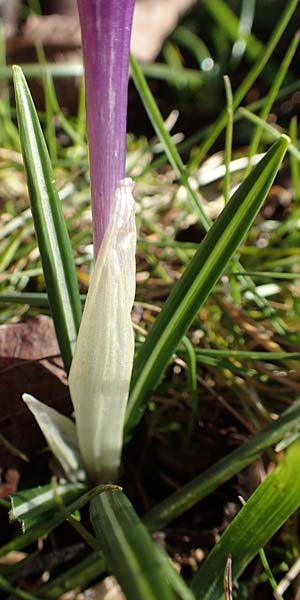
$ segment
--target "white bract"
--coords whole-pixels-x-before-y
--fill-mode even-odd
[[[70,426],[65,444],[68,445],[70,439],[69,432],[74,431],[78,440],[80,455],[89,478],[95,482],[105,482],[116,479],[120,464],[123,439],[124,421],[134,355],[134,338],[131,320],[131,310],[133,305],[135,292],[135,256],[136,244],[135,207],[132,191],[133,185],[131,179],[123,179],[117,189],[111,211],[111,217],[100,248],[92,276],[81,323],[69,376],[69,386],[75,413],[76,433],[73,422],[69,419]],[[66,419],[55,411],[38,402],[24,394],[26,403],[37,419],[51,448],[69,476],[74,480],[74,447],[70,456],[71,463],[67,469],[65,464],[66,452],[57,447],[57,437],[51,441],[47,429],[43,424],[42,414],[46,414],[48,421],[53,416],[53,430],[57,431],[57,419],[53,414],[59,415],[60,419]],[[64,435],[63,428],[59,432]],[[77,468],[81,471],[81,463]]]
[[[54,409],[36,399],[36,398],[29,394],[23,394],[23,399],[27,406],[35,417],[47,441],[49,447],[59,462],[67,478],[71,481],[85,480],[85,469],[80,455],[76,428],[74,422]]]
[[[72,401],[74,405],[80,451],[88,473],[94,481],[105,481],[115,478],[119,468],[123,437],[124,420],[132,368],[134,349],[134,338],[131,320],[131,313],[135,292],[135,260],[136,238],[134,202],[132,194],[132,181],[124,178],[117,189],[111,212],[111,218],[99,251],[86,302],[69,377],[69,383]]]

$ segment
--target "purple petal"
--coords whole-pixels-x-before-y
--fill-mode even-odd
[[[86,97],[90,160],[91,184],[95,256],[97,255],[106,228],[108,224],[110,211],[116,189],[120,181],[125,175],[126,139],[126,128],[128,84],[129,54],[133,12],[135,0],[78,0],[82,36],[83,54],[85,66]]]

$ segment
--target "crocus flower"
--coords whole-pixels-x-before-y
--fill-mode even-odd
[[[24,394],[24,400],[37,419],[50,447],[62,466],[67,477],[72,480],[88,478],[95,482],[105,482],[117,478],[122,448],[124,421],[133,361],[134,341],[131,319],[131,313],[135,290],[135,256],[136,236],[131,179],[125,179],[126,124],[130,34],[135,0],[78,0],[81,24],[85,71],[93,220],[96,264],[92,276],[69,375],[69,386],[75,413],[75,424],[28,394]]]
[[[125,175],[126,127],[130,38],[135,0],[78,0],[82,37],[82,43],[85,68],[86,99],[90,160],[90,165],[95,257],[97,254],[108,222],[115,191],[120,181]]]
[[[80,450],[88,472],[93,479],[103,481],[117,476],[122,445],[124,420],[133,360],[134,342],[130,314],[135,294],[135,239],[134,203],[131,192],[132,186],[129,180],[124,180],[126,149],[126,127],[130,39],[134,4],[134,0],[78,0],[85,68],[86,98],[88,128],[95,256],[98,256],[81,325],[69,378],[70,391],[74,407]]]

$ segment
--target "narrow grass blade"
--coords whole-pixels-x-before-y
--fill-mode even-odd
[[[204,239],[184,274],[175,286],[138,354],[134,366],[127,415],[126,431],[127,435],[139,420],[145,409],[149,396],[158,384],[168,363],[182,338],[217,281],[248,230],[261,206],[273,182],[289,143],[289,138],[283,136],[280,141],[276,142],[232,197]]]
[[[167,554],[161,549],[157,548],[158,559],[160,563],[165,576],[170,583],[171,586],[176,593],[176,597],[181,600],[195,600],[195,597],[191,591],[188,587],[184,580],[177,572],[175,568],[172,564]]]
[[[248,40],[251,35],[251,31],[253,27],[256,9],[256,0],[242,0],[241,5],[240,15],[239,17],[238,38],[234,44],[232,51],[232,57],[236,66],[237,62],[235,61],[240,61],[247,50],[247,46],[251,46],[251,44],[248,44]]]
[[[163,575],[161,564],[158,558],[156,549],[149,534],[137,515],[127,497],[121,492],[115,491],[102,494],[92,500],[90,506],[90,515],[99,545],[105,556],[109,567],[118,580],[128,600],[175,600],[175,596]]]
[[[174,41],[188,50],[194,55],[198,63],[199,69],[203,69],[205,73],[211,72],[214,67],[214,62],[208,48],[201,38],[198,37],[190,28],[183,26],[178,26],[172,34],[172,38]]]
[[[39,596],[34,595],[29,592],[25,591],[18,587],[11,585],[7,579],[2,575],[0,575],[0,589],[8,594],[9,594],[10,598],[12,598],[22,600],[42,600],[44,599]]]
[[[93,581],[101,576],[106,570],[106,566],[105,561],[101,552],[94,552],[71,567],[53,579],[52,577],[49,582],[43,585],[39,590],[39,592],[44,600],[56,600],[68,592],[80,587],[80,589],[84,589]]]
[[[224,533],[194,578],[191,588],[197,598],[204,600],[220,600],[223,596],[223,575],[225,566],[229,553],[232,555],[232,568],[233,580],[236,580],[259,551],[285,522],[297,509],[300,503],[300,480],[299,475],[300,453],[300,441],[296,441],[287,451],[283,460],[270,476],[259,486]]]
[[[205,0],[205,6],[207,11],[213,18],[220,28],[234,44],[240,37],[240,27],[239,20],[232,10],[224,0]],[[265,49],[262,43],[256,39],[254,35],[250,33],[244,37],[244,39],[246,46],[246,53],[251,60],[256,60],[261,56]]]
[[[49,514],[49,518],[45,519],[29,528],[24,534],[17,537],[0,547],[0,557],[4,556],[9,552],[23,549],[33,543],[39,538],[47,535],[61,524],[70,516],[77,511],[82,509],[86,504],[90,502],[93,497],[101,493],[105,490],[112,489],[121,489],[117,486],[111,485],[100,485],[90,490],[82,495],[71,503],[64,507],[63,513],[58,506],[57,511],[52,510]]]
[[[271,587],[274,593],[277,589],[277,583],[272,572],[272,570],[268,562],[266,554],[263,548],[261,548],[259,552],[260,560],[263,568]],[[284,600],[282,596],[278,594],[274,594],[276,600]]]
[[[192,188],[188,179],[182,159],[176,147],[173,143],[170,135],[166,129],[164,123],[162,116],[140,67],[138,63],[132,55],[130,61],[131,74],[135,85],[143,103],[150,120],[157,135],[163,145],[166,154],[171,164],[182,183],[186,188],[192,200],[200,222],[206,231],[209,229],[211,224],[203,209],[195,192]]]
[[[21,144],[27,176],[31,205],[48,294],[58,340],[67,372],[70,366],[77,333],[81,317],[81,306],[74,262],[70,243],[58,194],[54,181],[54,177],[46,145],[31,96],[21,68],[14,66],[14,80],[18,121],[19,125]]]
[[[233,99],[233,109],[236,110],[266,65],[294,13],[300,0],[289,0],[269,40],[259,58],[242,82],[234,94]],[[189,172],[193,172],[202,161],[205,156],[225,127],[227,120],[227,112],[226,108],[221,114],[219,118],[215,123],[208,136],[201,146],[194,153],[188,166]]]
[[[264,450],[276,444],[281,440],[292,433],[300,430],[300,410],[299,406],[287,411],[276,421],[215,464],[179,490],[167,498],[148,513],[144,520],[146,524],[151,531],[157,531],[166,526],[168,523],[188,510],[254,461],[261,455]]]
[[[215,123],[199,130],[187,138],[177,146],[178,151],[183,152],[181,153],[188,151],[202,140],[209,137],[214,131]],[[276,100],[278,102],[289,96],[299,90],[300,80],[298,79],[292,83],[283,87],[279,92]],[[165,164],[166,160],[165,155],[155,158],[151,165],[147,164],[143,170],[142,174],[146,173],[149,169],[153,170],[160,167]],[[255,112],[259,110],[264,106],[267,96],[265,96],[247,105],[248,110]],[[241,118],[240,112],[234,112],[234,123],[238,122]],[[191,172],[191,164],[189,163],[186,168]],[[223,128],[227,125],[225,120]],[[1,67],[0,69],[0,81],[1,79]]]
[[[292,60],[299,45],[300,34],[299,30],[295,35],[282,61],[277,73],[271,86],[265,102],[259,116],[263,120],[267,119],[268,116],[276,99],[281,86],[285,78]],[[251,141],[248,153],[248,159],[249,163],[245,172],[246,177],[251,170],[252,166],[251,164],[252,158],[257,152],[263,128],[264,127],[258,125],[255,130]]]
[[[166,81],[172,84],[175,78],[177,82],[182,86],[194,86],[194,88],[200,88],[207,79],[207,74],[196,69],[186,68],[176,72],[164,63],[155,62],[141,65],[142,70],[145,76],[154,79]],[[20,65],[27,79],[41,79],[46,72],[50,76],[56,79],[78,77],[82,77],[84,73],[82,62],[68,62],[54,63],[48,62],[46,66],[35,63],[23,63]],[[11,66],[0,66],[0,80],[9,80],[11,77]],[[11,128],[6,127],[13,131],[8,131],[15,144],[17,141],[17,131],[14,131],[14,126],[11,122]],[[60,114],[59,119],[64,129],[68,122],[66,118],[62,120],[62,114],[59,108]],[[70,126],[73,131],[71,139],[75,139],[74,136],[75,130]],[[79,129],[78,135],[82,136]]]
[[[49,303],[48,294],[41,292],[13,292],[7,293],[0,294],[0,303],[19,304],[28,304],[31,306],[45,307],[49,307]],[[85,294],[79,296],[82,303],[86,298]]]
[[[49,153],[52,164],[57,160],[57,145],[58,147],[56,136],[56,124],[54,118],[54,113],[51,100],[51,90],[50,77],[46,69],[46,59],[43,47],[38,44],[36,48],[38,61],[40,65],[44,67],[43,72],[42,80],[43,84],[43,89],[45,105],[45,137],[49,151]]]
[[[270,361],[268,362],[279,361],[295,360],[299,361],[300,357],[300,352],[278,352],[256,351],[231,350],[229,349],[224,350],[206,349],[199,349],[195,349],[196,359],[201,355],[222,358],[220,357],[229,358],[238,358],[242,360],[244,359],[256,361]]]
[[[295,157],[292,154],[290,157],[290,162],[292,182],[294,198],[294,201],[297,205],[298,210],[296,210],[297,217],[298,215],[300,197],[300,168],[299,163]],[[297,147],[297,116],[294,116],[291,120],[290,125],[289,132],[293,145]]]
[[[187,362],[188,368],[189,386],[190,390],[192,407],[192,411],[188,427],[186,434],[186,439],[188,443],[192,434],[193,428],[197,417],[198,411],[198,403],[199,395],[198,391],[197,370],[197,358],[194,346],[188,337],[184,336],[182,340],[185,350],[185,358]]]
[[[282,133],[272,125],[266,121],[265,121],[259,116],[242,107],[239,108],[239,113],[248,120],[264,130],[270,134],[271,138],[278,139],[282,136]],[[296,145],[291,142],[288,147],[288,151],[300,162],[300,152]]]
[[[226,94],[226,98],[227,106],[226,105],[227,115],[226,137],[225,144],[225,153],[224,160],[225,166],[224,187],[223,185],[224,193],[224,200],[226,205],[229,201],[230,193],[230,167],[232,151],[233,129],[233,104],[232,89],[230,80],[227,74],[224,78],[224,82]]]

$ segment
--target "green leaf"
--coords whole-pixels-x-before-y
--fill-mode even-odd
[[[66,479],[73,482],[82,481],[86,480],[86,474],[85,467],[80,452],[78,441],[77,429],[74,421],[37,399],[29,394],[23,394],[23,399],[28,408],[34,416],[47,441],[49,447],[62,468]]]
[[[299,44],[299,30],[293,38],[281,63],[276,73],[265,102],[259,116],[263,120],[267,119],[268,116],[277,97],[281,86],[286,76],[291,63]],[[248,166],[245,175],[247,175],[251,170],[251,159],[257,152],[263,128],[262,126],[258,125],[254,131],[248,152]]]
[[[300,441],[296,441],[287,451],[283,460],[273,472],[256,490],[229,526],[209,555],[194,578],[191,586],[196,598],[203,600],[220,600],[223,596],[223,577],[226,561],[230,553],[232,557],[232,566],[233,580],[236,580],[259,551],[285,522],[297,509],[300,504],[300,480],[299,476],[300,454]]]
[[[23,533],[34,526],[43,522],[48,514],[52,514],[56,511],[60,513],[56,496],[60,497],[64,504],[68,504],[76,499],[86,491],[86,487],[81,484],[75,484],[69,483],[67,484],[47,485],[19,491],[11,495],[11,509],[9,513],[9,518],[10,522],[20,521]]]
[[[81,317],[81,306],[75,268],[70,242],[59,197],[54,181],[54,176],[47,148],[30,92],[21,69],[14,65],[13,70],[16,104],[22,152],[27,176],[31,206],[49,299],[57,336],[66,369],[69,370]]]
[[[264,53],[265,49],[263,44],[256,39],[254,35],[250,33],[246,34],[241,34],[240,21],[228,5],[228,3],[223,0],[205,0],[204,4],[207,11],[213,18],[220,29],[233,43],[242,38],[246,44],[245,52],[251,60],[256,60]]]
[[[161,564],[162,570],[164,573],[166,578],[169,582],[171,586],[176,593],[177,597],[181,600],[195,600],[195,596],[187,585],[184,580],[177,572],[175,568],[171,562],[168,556],[164,550],[158,547],[157,550],[158,559]]]
[[[165,126],[164,121],[148,84],[145,78],[141,68],[132,54],[130,60],[130,65],[131,73],[134,83],[143,103],[150,120],[157,135],[163,145],[166,154],[175,172],[178,176],[181,182],[186,188],[189,196],[193,202],[194,208],[205,231],[209,229],[211,223],[200,203],[199,197],[192,187],[186,173],[184,164],[178,151],[172,140],[170,135]]]
[[[289,143],[288,136],[282,136],[271,148],[235,193],[207,234],[185,272],[171,293],[135,360],[127,412],[126,435],[130,434],[133,427],[137,424],[145,409],[149,397],[158,384],[168,363],[185,333],[216,283],[251,225],[264,201],[277,173]]]
[[[10,598],[18,599],[23,600],[44,600],[39,596],[37,596],[23,590],[15,586],[11,585],[9,581],[2,575],[0,575],[0,589],[8,594]]]
[[[106,569],[106,565],[103,556],[100,551],[92,553],[83,559],[77,562],[73,566],[68,569],[64,569],[62,573],[55,578],[51,577],[49,581],[40,588],[39,591],[44,600],[56,600],[68,592],[76,588],[85,589],[91,583],[105,573]]]
[[[81,510],[94,496],[99,494],[103,491],[109,489],[120,489],[114,485],[99,485],[82,495],[71,503],[66,505],[63,511],[58,506],[58,510],[45,513],[45,518],[42,519],[33,524],[24,534],[17,537],[5,544],[0,549],[0,557],[4,556],[9,552],[19,550],[25,548],[34,542],[39,538],[48,535],[53,530],[63,523],[66,519],[78,510]]]
[[[126,496],[120,490],[111,492],[105,492],[94,498],[90,505],[90,515],[99,545],[105,555],[109,567],[118,580],[128,600],[175,600],[175,596],[165,579],[163,575],[161,563],[157,555],[157,551],[148,532],[140,520]]]
[[[278,419],[262,431],[257,434],[206,470],[190,482],[174,493],[152,509],[145,517],[144,522],[151,531],[157,531],[164,527],[170,522],[191,508],[250,464],[254,462],[262,453],[266,449],[276,444],[281,440],[285,439],[289,439],[291,434],[296,434],[300,428],[300,411],[299,402],[291,408],[290,408]]]

